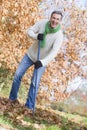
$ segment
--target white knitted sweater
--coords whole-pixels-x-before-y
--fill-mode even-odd
[[[41,48],[40,51],[40,61],[42,62],[43,66],[45,66],[52,60],[56,57],[62,44],[63,40],[63,35],[62,30],[59,30],[59,31],[55,33],[51,33],[46,35],[46,42],[45,47]],[[37,57],[38,43],[37,37],[39,33],[44,33],[45,29],[45,26],[48,20],[47,19],[43,19],[45,20],[42,20],[38,22],[27,30],[27,32],[28,36],[29,36],[34,39],[35,39],[35,41],[29,48],[27,52],[27,53],[31,60],[35,62],[37,61]]]

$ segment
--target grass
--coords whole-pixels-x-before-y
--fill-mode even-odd
[[[22,119],[27,122],[34,123],[33,119],[32,121],[31,119],[32,118],[30,118],[26,116]]]
[[[58,126],[54,125],[52,126],[51,126],[47,128],[41,129],[44,130],[61,130]]]
[[[26,122],[29,122],[30,124],[30,126],[24,126],[18,125],[14,125],[13,122],[12,122],[8,119],[8,115],[6,116],[1,116],[0,114],[0,124],[5,128],[9,128],[9,130],[12,129],[16,130],[14,129],[21,130],[37,130],[37,129],[33,127],[34,123],[32,119],[27,117],[26,115],[23,120]],[[61,130],[61,128],[60,128],[56,125],[48,126],[44,125],[45,128],[40,129],[43,130]],[[44,123],[46,122],[42,122],[40,125],[43,125],[43,123],[46,124]]]
[[[0,124],[5,128],[9,128],[9,130],[12,129],[16,130],[14,129],[21,130],[35,130],[32,126],[28,127],[30,126],[26,127],[28,126],[15,125],[9,120],[8,119],[8,118],[4,116],[0,116]]]
[[[13,126],[12,122],[8,120],[8,119],[3,116],[0,115],[0,124],[4,125],[5,127],[5,125],[10,127],[8,128],[13,128]]]

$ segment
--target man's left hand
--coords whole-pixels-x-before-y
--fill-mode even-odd
[[[35,69],[37,69],[43,66],[40,60],[39,60],[34,63],[35,67]]]

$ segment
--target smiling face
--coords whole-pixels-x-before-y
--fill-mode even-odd
[[[50,24],[51,28],[56,28],[60,22],[62,18],[63,17],[59,14],[55,13],[53,13],[50,18]]]

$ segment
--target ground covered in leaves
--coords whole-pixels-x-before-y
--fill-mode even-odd
[[[12,125],[12,129],[9,125],[3,124],[0,123],[0,126],[2,126],[7,129],[14,130],[16,129],[21,130],[19,129],[24,130],[34,129],[43,130],[41,129],[45,130],[51,126],[56,126],[57,128],[56,130],[60,127],[61,130],[87,130],[87,122],[84,123],[82,119],[80,119],[81,117],[77,115],[73,118],[71,116],[71,119],[64,117],[65,115],[64,113],[60,112],[59,113],[48,108],[49,109],[38,107],[37,107],[35,115],[33,117],[33,114],[28,111],[29,110],[23,111],[25,110],[23,106],[24,105],[20,103],[16,103],[9,105],[8,106],[9,100],[6,98],[0,98],[0,119],[2,116],[4,120],[8,120],[13,126]],[[78,119],[75,119],[76,118]]]

